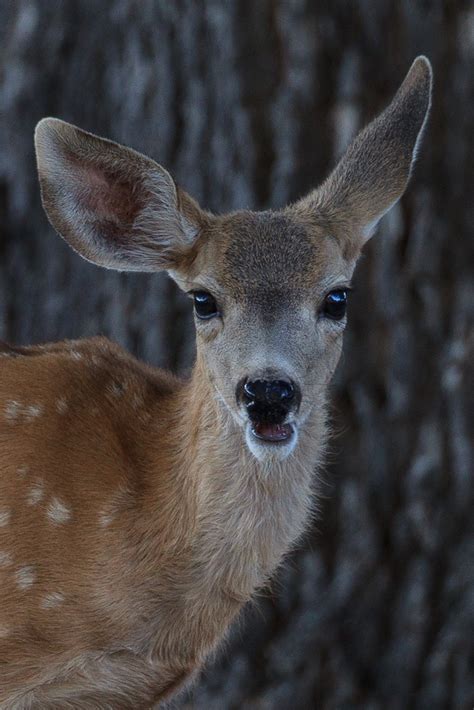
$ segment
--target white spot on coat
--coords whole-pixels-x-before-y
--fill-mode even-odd
[[[126,383],[122,383],[116,382],[115,381],[110,384],[108,388],[110,392],[114,397],[118,398],[122,396],[127,388],[127,384]]]
[[[68,405],[66,399],[64,398],[59,398],[56,403],[56,412],[62,415],[66,413],[68,409]]]
[[[115,516],[112,513],[105,511],[99,515],[99,522],[100,526],[104,528],[109,526],[113,521]]]
[[[62,524],[68,521],[71,516],[71,512],[69,508],[61,501],[57,497],[53,497],[50,502],[47,509],[47,514],[53,523],[58,524]]]
[[[16,582],[19,589],[24,590],[28,589],[32,586],[36,579],[36,573],[35,569],[33,565],[26,565],[21,567],[16,571],[15,576]]]
[[[10,421],[15,421],[19,416],[22,408],[21,403],[15,400],[11,400],[6,403],[5,408],[5,418]]]
[[[132,499],[131,492],[126,485],[120,485],[117,490],[106,503],[103,510],[99,515],[99,525],[104,528],[110,525],[120,513],[126,509],[131,505]]]
[[[20,478],[25,478],[26,476],[29,472],[29,468],[27,465],[23,465],[19,467],[18,466],[17,473]]]
[[[52,593],[46,594],[43,598],[41,602],[41,607],[45,609],[55,608],[61,604],[64,600],[64,595],[59,592],[54,592]]]
[[[31,421],[40,416],[43,412],[43,406],[39,404],[35,404],[25,407],[24,412],[25,417],[27,421]]]
[[[79,351],[75,350],[71,350],[70,353],[71,358],[77,361],[83,360],[82,359],[82,355]]]
[[[10,520],[10,513],[8,510],[4,509],[0,509],[0,527],[7,526]]]
[[[0,567],[5,567],[9,566],[14,563],[13,562],[13,558],[10,552],[0,551]]]
[[[6,403],[4,413],[5,411],[5,417],[8,421],[13,422],[17,421],[23,418],[28,422],[33,420],[40,416],[43,412],[43,406],[37,403],[30,405],[22,405],[19,401],[11,400]]]
[[[39,503],[42,499],[44,495],[44,486],[43,482],[39,479],[33,486],[30,490],[27,496],[27,501],[28,505],[33,506]]]
[[[9,636],[10,630],[6,625],[2,624],[0,624],[0,638],[6,638]]]

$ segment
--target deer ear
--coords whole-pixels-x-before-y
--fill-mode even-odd
[[[399,199],[407,186],[429,112],[431,100],[432,72],[430,63],[426,57],[420,55],[414,62],[390,105],[358,135],[323,185],[298,203],[299,209],[317,211],[325,216],[329,222],[338,222],[346,226],[355,234],[360,246],[372,235],[379,220]]]
[[[129,271],[154,271],[171,268],[177,269],[194,246],[204,214],[187,194],[177,188],[169,173],[152,160],[133,150],[101,138],[55,118],[45,118],[38,123],[35,133],[36,154],[43,206],[53,227],[84,258],[98,265],[113,269]]]

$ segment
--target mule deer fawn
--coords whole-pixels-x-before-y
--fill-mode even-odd
[[[50,117],[39,122],[36,131],[36,151],[43,204],[53,226],[79,254],[96,264],[117,270],[167,271],[194,302],[198,354],[191,378],[186,382],[138,361],[103,337],[32,347],[2,347],[0,368],[0,708],[142,709],[170,696],[192,678],[254,591],[263,585],[306,526],[315,470],[325,445],[327,386],[340,357],[349,285],[358,256],[382,215],[397,201],[405,190],[430,107],[431,69],[427,59],[418,56],[390,106],[359,135],[322,186],[294,204],[277,211],[239,211],[219,217],[202,210],[158,164],[136,152]]]

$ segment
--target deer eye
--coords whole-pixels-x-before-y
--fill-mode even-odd
[[[194,291],[192,295],[194,300],[194,308],[196,315],[199,319],[207,320],[219,315],[219,312],[217,304],[214,298],[210,293],[203,291]]]
[[[327,294],[324,300],[322,311],[324,316],[334,320],[340,320],[346,315],[347,297],[347,289],[337,289]]]

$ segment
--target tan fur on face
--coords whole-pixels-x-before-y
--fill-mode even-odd
[[[321,317],[320,311],[325,295],[332,289],[349,285],[356,259],[346,259],[339,241],[318,219],[317,215],[295,215],[292,208],[277,212],[238,212],[228,216],[215,218],[211,227],[203,231],[201,249],[185,277],[177,275],[178,282],[185,291],[205,290],[212,292],[224,317],[206,322],[196,321],[198,343],[217,396],[221,398],[238,419],[243,414],[236,401],[236,386],[243,379],[255,379],[267,372],[275,372],[275,378],[290,378],[301,388],[303,395],[300,419],[304,420],[312,407],[322,408],[325,396],[325,388],[335,368],[340,355],[344,323],[329,322]]]
[[[136,270],[168,269],[184,290],[204,289],[216,296],[221,316],[197,322],[197,358],[192,377],[183,381],[139,362],[104,338],[16,348],[0,343],[0,703],[2,710],[94,709],[139,710],[169,697],[191,680],[254,592],[264,584],[304,530],[308,519],[315,471],[325,451],[327,385],[339,359],[344,323],[325,318],[320,308],[328,291],[348,284],[362,245],[379,216],[403,193],[429,106],[430,74],[428,61],[419,57],[388,110],[363,132],[323,186],[300,202],[276,212],[239,212],[217,218],[204,212],[150,159],[52,118],[43,120],[37,129],[36,142],[43,202],[53,224],[79,253],[103,266]],[[302,390],[301,406],[291,414],[298,437],[293,448],[249,444],[248,416],[236,397],[236,384],[247,376],[269,376],[291,378]]]

